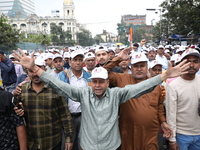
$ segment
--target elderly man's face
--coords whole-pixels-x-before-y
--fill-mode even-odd
[[[91,86],[93,91],[98,98],[101,99],[101,98],[105,92],[109,85],[109,80],[108,79],[94,78],[92,79],[91,80]]]
[[[93,70],[95,67],[95,58],[93,56],[92,58],[88,58],[85,60],[85,64],[86,64],[88,70]]]
[[[82,69],[84,64],[83,57],[82,55],[79,55],[70,60],[70,63],[69,63],[71,67],[72,71],[82,71]]]
[[[149,69],[149,70],[151,77],[153,77],[157,75],[162,73],[162,65],[155,65],[154,67]]]
[[[147,66],[147,62],[137,62],[139,63],[132,64],[131,67],[133,77],[137,80],[142,80],[146,79],[147,75],[148,67]]]

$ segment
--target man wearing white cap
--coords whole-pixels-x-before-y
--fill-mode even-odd
[[[45,54],[43,58],[44,62],[45,60],[46,68],[46,72],[51,73],[53,70],[54,72],[55,67],[54,69],[53,60],[54,55],[51,53],[45,53]]]
[[[120,105],[119,124],[122,141],[121,149],[132,150],[138,149],[139,150],[147,149],[150,150],[158,150],[158,132],[161,126],[166,131],[170,132],[170,127],[167,125],[165,115],[163,104],[164,98],[161,92],[161,87],[158,85],[153,91],[142,96],[138,98],[133,98],[126,102]],[[147,79],[148,68],[147,63],[148,60],[145,54],[141,52],[134,53],[131,57],[131,66],[132,74],[129,75],[110,72],[111,68],[118,64],[121,60],[121,57],[124,57],[123,50],[120,54],[104,67],[109,71],[109,79],[112,84],[117,87],[125,87],[126,85],[139,83]]]
[[[162,73],[162,65],[159,61],[155,60],[150,63],[149,72],[151,76],[152,77],[153,77]]]
[[[70,52],[64,52],[64,53],[63,57],[65,62],[63,66],[65,69],[69,69],[70,67],[69,62],[70,56]]]
[[[50,74],[57,78],[59,78],[59,75],[58,74],[62,71],[64,70],[64,66],[63,68],[64,63],[62,55],[58,54],[55,54],[53,60],[53,64],[55,68]]]
[[[148,55],[147,53],[148,63],[148,69],[150,67],[150,63],[155,60],[156,56],[156,52],[154,48],[149,48]]]
[[[109,58],[108,49],[105,47],[101,46],[95,50],[95,53],[96,59],[98,63],[96,66],[97,67],[103,66],[107,61],[108,63]],[[117,66],[116,65],[113,69],[112,67],[112,71],[115,72],[119,73],[123,73],[123,72],[121,68]],[[109,87],[111,87],[109,88],[114,87],[111,83]]]
[[[86,65],[87,66],[83,67],[84,70],[90,73],[92,72],[92,71],[95,67],[96,60],[95,57],[94,53],[90,52],[86,53],[84,60],[84,61]]]
[[[164,47],[161,45],[159,45],[157,51],[156,60],[157,60],[162,63],[162,65],[163,71],[167,69],[168,67],[168,61],[166,57],[164,55]]]
[[[200,81],[200,76],[195,74],[197,73],[200,67],[200,56],[199,52],[193,49],[190,49],[185,51],[182,55],[182,59],[181,60],[187,59],[188,62],[190,62],[190,66],[187,74],[182,75],[176,79],[172,82],[170,82],[167,88],[166,103],[166,115],[168,124],[172,127],[173,133],[173,137],[169,138],[170,144],[170,148],[174,150],[198,150],[200,147],[200,91],[200,87],[199,89]]]
[[[90,84],[90,79],[88,78],[92,75],[90,73],[85,71],[83,68],[84,60],[83,62],[84,56],[84,54],[82,50],[75,50],[77,51],[73,51],[70,55],[70,59],[69,62],[70,66],[71,66],[69,70],[65,70],[59,73],[59,76],[60,80],[75,86],[85,88]],[[78,99],[75,100],[77,101],[74,101],[70,98],[67,97],[68,106],[72,117],[73,119],[73,125],[74,129],[73,136],[72,141],[73,139],[73,149],[71,150],[79,150],[80,148],[80,146],[79,137],[78,137],[81,124],[81,118],[82,112],[80,100],[81,102],[82,98]]]
[[[80,132],[80,145],[83,150],[115,150],[120,146],[121,142],[118,125],[118,113],[119,105],[124,102],[131,98],[137,98],[144,94],[153,90],[156,85],[160,84],[164,80],[169,77],[176,76],[187,72],[183,72],[188,68],[188,64],[184,65],[185,61],[179,64],[179,66],[175,68],[169,67],[169,69],[164,73],[151,79],[147,80],[136,85],[128,85],[123,88],[116,88],[108,89],[109,82],[108,77],[108,73],[103,67],[96,68],[92,71],[91,82],[91,87],[87,87],[83,88],[70,85],[52,77],[52,76],[38,68],[34,63],[33,55],[32,53],[31,58],[25,56],[21,50],[18,50],[22,53],[21,57],[15,50],[14,52],[16,57],[20,60],[20,64],[36,73],[39,77],[51,87],[55,89],[60,95],[70,98],[81,103],[82,107],[82,121]],[[125,55],[122,59],[128,58]],[[148,117],[145,118],[148,119]]]

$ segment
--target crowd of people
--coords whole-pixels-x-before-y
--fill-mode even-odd
[[[12,55],[6,56],[3,51],[0,51],[0,66],[3,85],[0,89],[0,149],[4,150],[8,149],[33,150],[137,150],[200,150],[200,88],[198,87],[200,84],[200,64],[200,48],[196,45],[183,46],[177,45],[159,45],[155,47],[146,45],[146,40],[142,39],[140,43],[136,43],[129,47],[108,47],[104,46],[88,47],[66,47],[63,50],[53,49],[46,50],[42,53],[30,53],[26,50],[15,50]]]

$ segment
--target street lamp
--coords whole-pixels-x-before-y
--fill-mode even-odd
[[[161,20],[162,22],[162,9],[145,9],[148,11],[157,11],[156,10],[160,11],[160,39],[162,35],[161,33],[162,25]],[[154,12],[156,13],[158,12]]]

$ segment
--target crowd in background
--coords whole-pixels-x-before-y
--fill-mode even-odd
[[[198,74],[200,74],[200,47],[196,45],[180,46],[182,45],[159,45],[155,47],[146,44],[146,40],[142,39],[140,43],[135,43],[130,47],[119,46],[115,47],[98,46],[92,47],[66,47],[62,50],[54,49],[50,49],[40,53],[34,53],[35,64],[42,70],[56,78],[77,88],[78,92],[81,88],[85,89],[91,85],[94,69],[97,67],[103,67],[108,72],[109,88],[122,88],[132,84],[137,84],[147,79],[155,77],[165,71],[170,67],[179,65],[185,59],[191,63],[187,73],[177,77],[169,78],[150,91],[142,93],[139,97],[135,96],[126,101],[121,102],[118,109],[117,104],[107,108],[103,113],[93,108],[89,107],[90,113],[86,119],[84,115],[86,104],[80,100],[88,97],[87,93],[78,99],[74,99],[70,97],[62,97],[59,92],[48,86],[45,81],[41,80],[37,73],[39,69],[35,72],[17,63],[12,63],[20,61],[13,54],[6,56],[3,51],[0,51],[0,65],[2,81],[3,85],[0,92],[0,122],[0,149],[17,149],[42,150],[52,149],[53,150],[69,149],[76,150],[111,149],[132,150],[162,150],[166,149],[179,150],[200,150],[200,78]],[[107,127],[103,125],[116,121],[116,118],[119,122],[118,126],[120,133],[118,138],[117,131],[109,134],[99,133],[95,130],[105,131],[109,128],[114,128],[114,125]],[[81,121],[92,120],[95,116],[99,125],[97,129],[90,125],[86,126]],[[103,140],[95,139],[91,140],[81,128],[87,129],[87,131],[100,137],[104,135]],[[100,104],[95,101],[95,106],[107,107],[108,103]],[[31,54],[26,50],[22,50],[25,55],[31,58]],[[126,57],[122,55],[124,51],[128,52]],[[113,93],[110,99],[114,100],[115,94]],[[102,92],[97,87],[96,92]],[[107,115],[112,111],[112,115]]]

